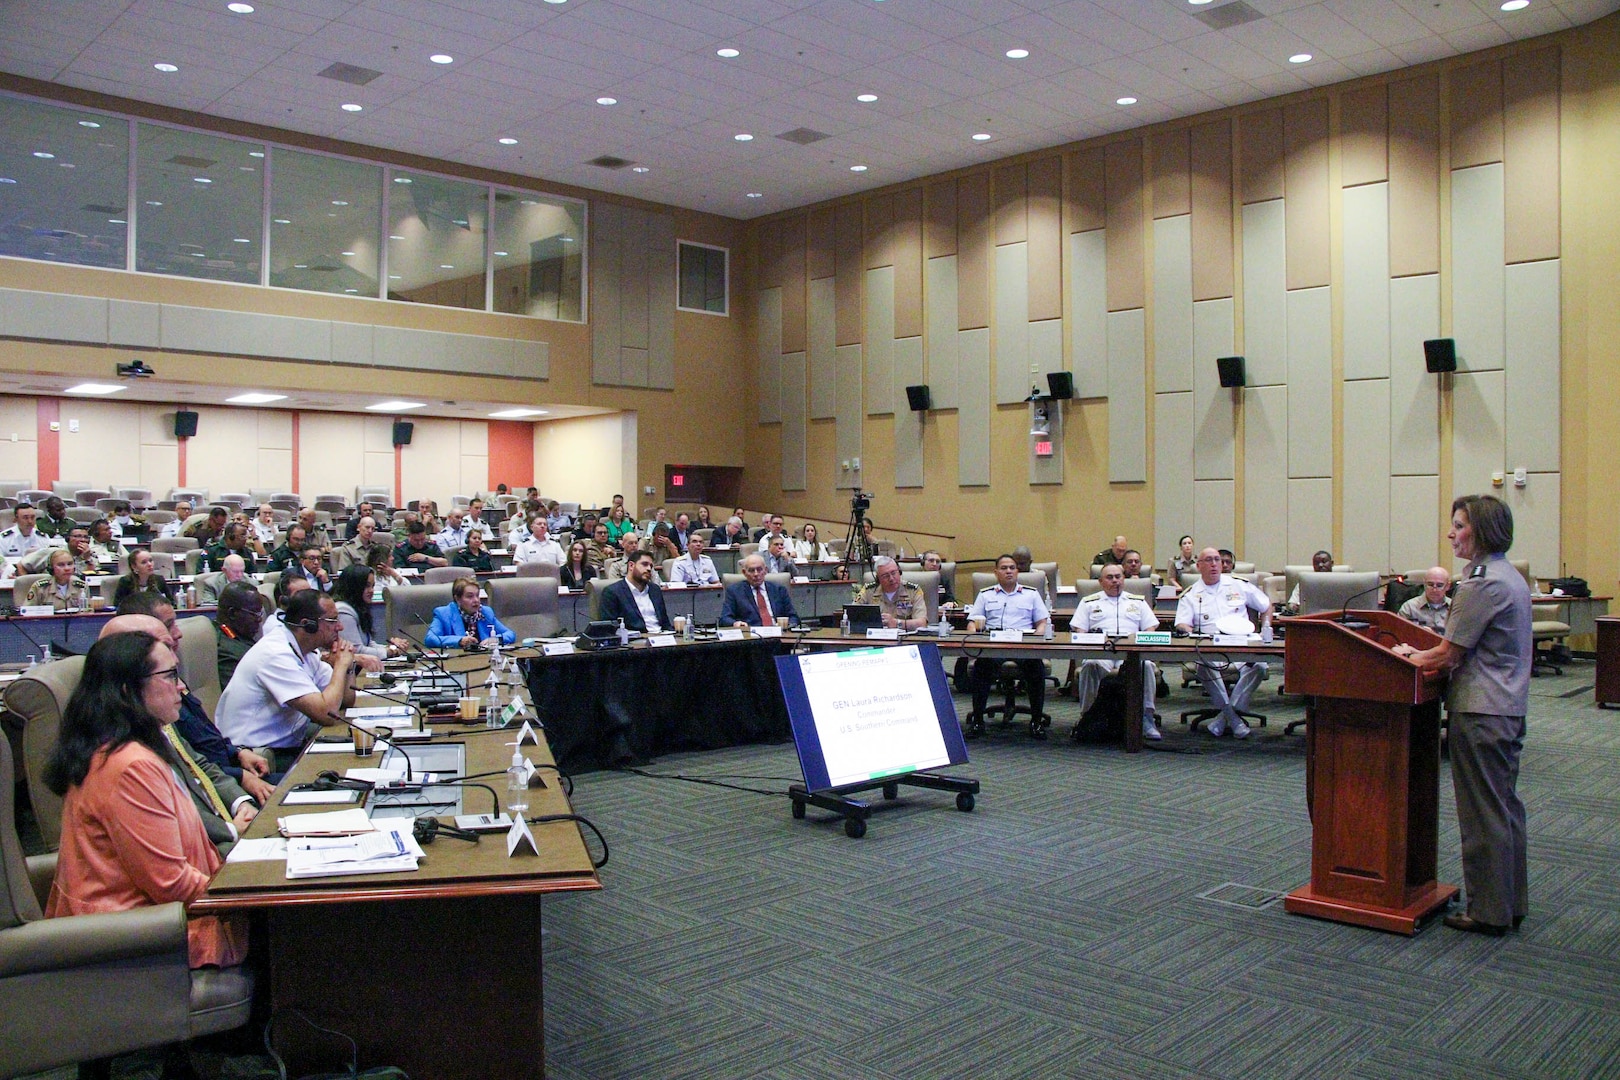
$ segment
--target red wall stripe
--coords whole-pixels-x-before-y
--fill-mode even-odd
[[[490,420],[488,424],[488,490],[493,491],[498,483],[507,483],[510,487],[520,490],[534,483],[534,425],[530,421]]]
[[[290,481],[292,486],[289,490],[302,492],[300,469],[300,423],[301,413],[294,411],[291,415],[291,452]]]
[[[36,399],[37,427],[37,487],[48,490],[53,482],[60,479],[60,403],[58,399],[42,397]],[[53,423],[58,425],[58,430],[52,430]]]
[[[177,486],[182,487],[188,486],[188,449],[189,437],[177,437]]]
[[[402,478],[402,463],[403,447],[399,445],[394,445],[394,502],[395,507],[404,506]]]

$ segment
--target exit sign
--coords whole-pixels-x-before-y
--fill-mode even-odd
[[[1047,440],[1035,442],[1035,452],[1038,457],[1051,457],[1053,453],[1053,445],[1051,441]]]
[[[670,486],[675,487],[684,487],[684,474],[671,474],[670,479]]]

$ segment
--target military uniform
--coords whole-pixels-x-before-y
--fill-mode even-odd
[[[873,582],[856,589],[851,603],[878,605],[883,615],[894,618],[901,624],[913,619],[926,620],[927,606],[926,596],[921,587],[912,582],[903,580],[892,599],[884,594],[880,584]]]
[[[1424,595],[1420,594],[1407,600],[1397,611],[1400,617],[1443,635],[1446,629],[1452,600],[1448,597],[1438,606],[1428,604]]]
[[[1103,633],[1113,637],[1129,636],[1139,631],[1158,630],[1159,620],[1151,606],[1140,597],[1122,590],[1118,597],[1109,597],[1106,592],[1100,591],[1083,598],[1071,621],[1071,630],[1082,633]],[[1102,678],[1121,669],[1122,660],[1088,659],[1081,663],[1077,685],[1080,711],[1083,715],[1093,702]],[[1143,714],[1141,720],[1144,736],[1155,741],[1161,738],[1155,719],[1156,711],[1153,688],[1157,678],[1157,666],[1151,661],[1142,661],[1144,670]]]
[[[0,555],[16,560],[40,548],[52,546],[52,540],[37,527],[25,537],[18,526],[14,525],[0,532]]]
[[[73,528],[81,525],[70,517],[52,518],[42,510],[36,518],[36,531],[48,537],[66,539]]]
[[[1038,591],[1020,584],[1010,593],[998,584],[979,593],[969,612],[970,618],[984,623],[988,629],[1009,629],[1032,630],[1036,624],[1051,618],[1047,605]],[[973,709],[967,727],[967,734],[972,737],[983,733],[983,716],[989,693],[1002,662],[998,659],[982,657],[974,661],[970,674]],[[1028,698],[1032,717],[1030,726],[1031,734],[1044,739],[1047,723],[1043,720],[1045,689],[1045,665],[1039,659],[1016,660]]]
[[[272,551],[269,557],[269,570],[273,572],[283,572],[292,566],[296,566],[301,556],[301,550],[292,549],[285,542]]]
[[[89,592],[87,584],[83,578],[75,574],[65,587],[59,587],[54,579],[48,577],[36,581],[31,585],[24,602],[26,606],[37,606],[50,605],[58,612],[70,609],[85,610],[89,608]]]
[[[1191,627],[1195,632],[1212,633],[1220,620],[1228,615],[1253,611],[1264,614],[1270,611],[1271,603],[1266,594],[1251,583],[1228,575],[1223,575],[1213,586],[1199,581],[1185,590],[1178,602],[1175,618],[1176,625]],[[1224,680],[1224,665],[1201,661],[1197,666],[1197,674],[1215,708],[1221,709],[1221,714],[1209,723],[1207,732],[1218,737],[1230,727],[1235,737],[1246,737],[1249,730],[1240,714],[1247,710],[1254,689],[1268,674],[1268,666],[1260,663],[1238,664],[1239,679],[1229,696]]]

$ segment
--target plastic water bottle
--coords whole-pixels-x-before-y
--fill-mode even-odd
[[[841,636],[848,637],[851,631],[849,617],[847,609],[841,613],[840,626],[840,630]]]
[[[500,689],[501,685],[496,670],[492,667],[485,681],[486,697],[486,726],[492,728],[500,726],[500,714],[501,710],[500,695]]]
[[[617,620],[617,637],[620,647],[628,646],[631,634],[627,628],[622,617]]]
[[[950,636],[952,631],[951,625],[948,617],[945,612],[941,611],[940,616],[940,620],[936,627],[937,635],[943,638]]]
[[[515,821],[528,810],[528,791],[526,762],[520,746],[514,743],[514,751],[508,772],[506,809]]]
[[[46,640],[43,645],[42,664],[50,664],[54,659],[50,642]]]

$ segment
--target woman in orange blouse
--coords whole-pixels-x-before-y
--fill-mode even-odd
[[[65,709],[59,739],[44,776],[51,789],[64,797],[58,867],[47,906],[46,916],[89,914],[178,901],[188,904],[200,897],[223,861],[209,839],[178,771],[184,768],[163,729],[177,720],[184,688],[172,649],[145,633],[109,634],[88,652],[81,681]],[[199,916],[188,923],[191,967],[241,963],[247,952],[246,921]]]

